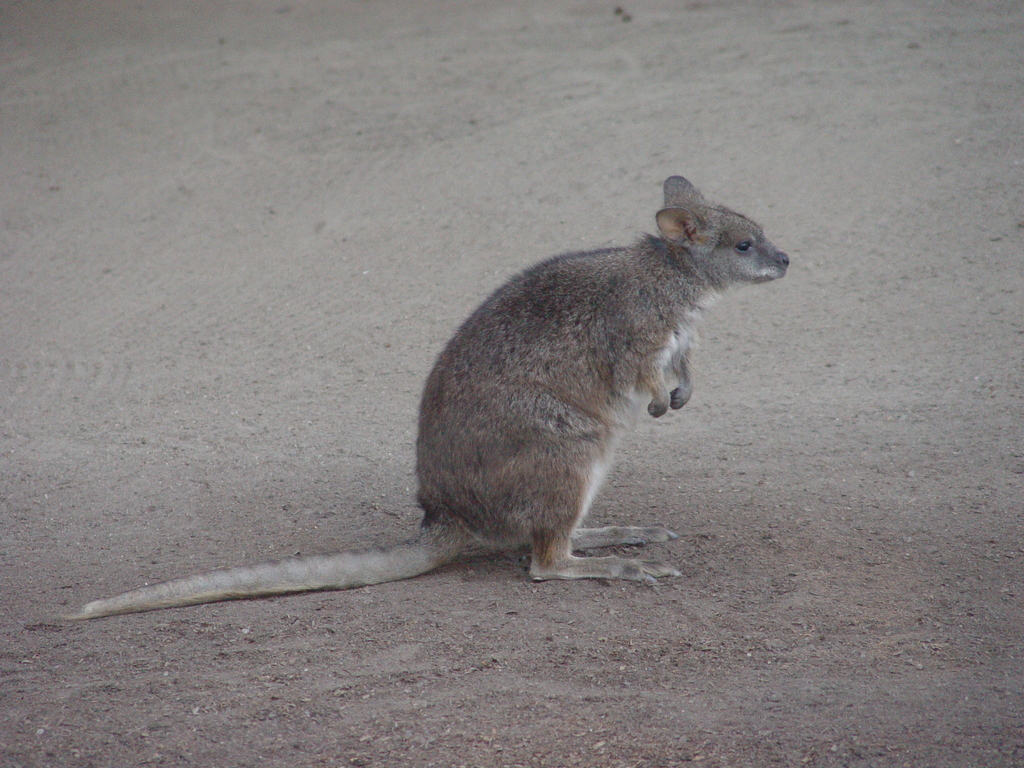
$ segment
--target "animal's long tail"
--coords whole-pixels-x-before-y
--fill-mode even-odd
[[[239,567],[186,577],[127,592],[117,596],[88,603],[78,613],[65,617],[69,620],[80,620],[204,603],[298,592],[350,588],[410,578],[427,572],[453,559],[462,549],[462,543],[434,537],[425,532],[419,538],[387,550],[362,552],[345,552],[331,555],[292,559],[248,567]]]

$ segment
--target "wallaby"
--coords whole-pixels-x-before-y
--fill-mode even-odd
[[[671,540],[676,535],[663,527],[579,528],[610,466],[618,439],[636,420],[644,404],[652,417],[684,406],[692,391],[688,357],[702,311],[726,288],[778,279],[786,273],[789,257],[767,240],[758,224],[732,210],[709,203],[688,180],[674,175],[664,183],[665,204],[655,217],[660,236],[645,235],[634,246],[560,255],[531,267],[500,287],[465,321],[441,353],[427,379],[421,403],[417,447],[418,502],[424,513],[419,534],[408,542],[384,551],[350,552],[223,570],[166,582],[87,604],[73,620],[217,601],[303,591],[350,588],[413,577],[435,569],[473,546],[506,551],[530,546],[532,579],[610,578],[654,583],[656,578],[680,575],[674,567],[653,561],[574,555],[574,550]]]

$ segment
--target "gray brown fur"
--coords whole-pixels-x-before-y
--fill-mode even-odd
[[[577,557],[574,550],[668,540],[676,536],[665,528],[580,528],[611,461],[619,438],[645,409],[655,418],[686,403],[692,391],[688,357],[702,311],[719,294],[732,286],[773,280],[785,274],[789,258],[768,241],[759,226],[735,211],[708,203],[688,181],[676,175],[665,182],[665,206],[656,216],[660,236],[646,236],[633,246],[562,255],[529,268],[498,289],[462,325],[440,355],[427,380],[421,404],[417,448],[418,502],[425,512],[418,536],[406,544],[379,552],[345,553],[214,572],[168,582],[88,604],[72,618],[81,619],[228,599],[325,589],[341,589],[413,577],[450,561],[471,546],[505,550],[531,548],[531,578],[621,578],[653,583],[656,578],[679,574],[673,567],[657,562],[611,557]]]

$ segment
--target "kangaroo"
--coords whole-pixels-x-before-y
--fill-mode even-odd
[[[174,580],[89,603],[68,619],[85,619],[224,600],[306,591],[351,588],[409,578],[434,570],[472,547],[498,550],[531,549],[530,576],[535,580],[596,578],[633,580],[651,584],[660,578],[680,575],[676,569],[660,562],[607,556],[576,556],[576,550],[667,541],[677,536],[663,527],[580,527],[612,461],[618,438],[635,423],[644,407],[655,418],[688,402],[693,388],[688,359],[702,312],[728,287],[780,279],[786,272],[790,258],[767,240],[761,228],[742,214],[708,202],[688,180],[675,175],[664,182],[664,207],[655,215],[659,236],[647,235],[631,246],[560,255],[525,270],[500,287],[464,322],[440,354],[426,381],[419,414],[417,445],[418,502],[424,514],[418,535],[405,543],[383,551],[348,552],[217,571]]]

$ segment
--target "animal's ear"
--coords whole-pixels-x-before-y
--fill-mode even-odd
[[[700,240],[699,234],[703,228],[703,224],[693,212],[685,208],[673,207],[661,209],[656,216],[657,225],[663,236],[671,242],[678,243],[684,242],[694,244]]]
[[[681,207],[690,207],[694,202],[704,203],[703,197],[693,184],[683,177],[678,175],[667,178],[664,184],[664,208]]]

